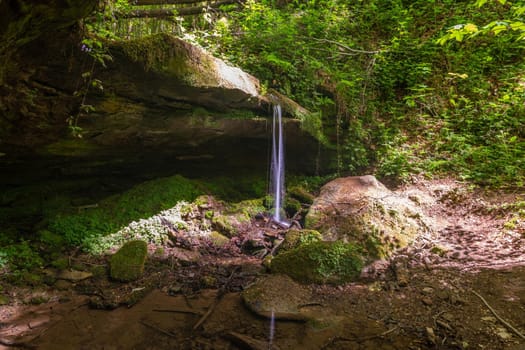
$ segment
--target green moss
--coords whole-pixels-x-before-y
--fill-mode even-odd
[[[97,208],[90,209],[80,213],[65,215],[59,215],[52,219],[49,225],[49,230],[64,237],[67,243],[71,245],[96,244],[95,238],[107,235],[115,232],[132,221],[151,216],[161,211],[172,207],[181,200],[192,200],[201,192],[194,183],[176,174],[176,176],[154,180],[136,186],[123,194],[110,197],[100,202]]]
[[[285,274],[302,283],[325,283],[338,284],[348,282],[356,279],[359,275],[363,264],[363,260],[360,249],[354,245],[337,241],[333,242],[320,241],[302,245],[278,255],[271,261],[271,268],[272,272]]]
[[[287,198],[285,202],[285,208],[284,206],[285,211],[289,217],[293,217],[294,215],[302,210],[302,206],[300,202],[297,200],[293,198]]]
[[[143,241],[136,240],[134,241],[130,241],[126,243],[111,257],[110,266],[110,274],[113,279],[124,282],[134,281],[142,276],[147,255],[147,244]]]
[[[244,221],[248,220],[253,217],[257,214],[265,211],[265,207],[263,203],[263,198],[247,200],[232,204],[227,210],[228,213],[236,214],[240,214],[245,217],[238,217],[240,221]]]
[[[315,198],[314,196],[301,186],[293,186],[287,190],[287,195],[290,197],[294,198],[300,202],[306,204],[312,204]]]
[[[59,270],[63,270],[69,267],[69,258],[67,257],[61,257],[56,259],[51,262],[51,266]]]
[[[160,33],[141,38],[119,42],[117,45],[121,47],[125,54],[134,61],[141,63],[146,71],[152,70],[169,74],[178,80],[183,81],[191,85],[198,86],[217,85],[216,68],[213,57],[198,48],[191,45],[170,34]]]
[[[216,231],[212,231],[209,236],[209,238],[215,247],[223,247],[230,242],[229,238]]]
[[[263,173],[262,175],[256,174],[258,175],[245,175],[237,177],[227,176],[218,176],[202,182],[202,185],[217,198],[230,202],[237,202],[252,198],[259,198],[264,196],[266,192],[266,180]]]
[[[321,241],[322,237],[318,231],[314,230],[302,230],[290,229],[286,234],[283,242],[279,248],[279,252],[290,250],[298,247],[303,244],[307,244],[319,241]]]
[[[225,215],[215,215],[212,220],[213,227],[222,234],[226,235],[228,237],[232,237],[236,235],[237,234],[237,230],[235,226],[236,222],[235,218],[233,216]]]
[[[91,155],[100,149],[95,145],[82,138],[72,138],[70,139],[64,139],[56,142],[45,147],[42,153],[47,154],[53,155],[68,156],[84,156]]]

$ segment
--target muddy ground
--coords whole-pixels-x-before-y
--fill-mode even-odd
[[[267,319],[254,315],[243,304],[240,292],[266,273],[259,258],[230,252],[209,252],[196,261],[172,258],[184,254],[179,248],[166,249],[162,255],[148,259],[145,276],[139,281],[126,284],[113,282],[100,275],[78,282],[34,289],[4,286],[4,292],[10,296],[11,304],[0,307],[0,349],[26,348],[49,349],[368,349],[525,349],[525,215],[519,215],[520,206],[508,204],[525,200],[525,192],[489,193],[469,188],[452,180],[417,180],[396,190],[419,204],[432,221],[434,233],[420,238],[411,246],[399,252],[388,261],[381,261],[365,269],[359,281],[342,286],[308,285],[311,296],[300,307],[320,316],[314,319]],[[79,264],[105,266],[107,261],[77,254],[71,257]],[[47,302],[35,305],[39,297]]]

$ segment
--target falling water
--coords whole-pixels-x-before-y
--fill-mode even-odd
[[[283,135],[281,105],[275,105],[273,109],[272,140],[271,176],[270,185],[274,203],[274,212],[273,217],[274,221],[281,223],[282,221],[281,215],[283,199],[284,199],[284,154]]]
[[[273,308],[271,312],[270,327],[269,341],[268,348],[270,350],[272,350],[273,346],[273,341],[275,329],[275,317]]]

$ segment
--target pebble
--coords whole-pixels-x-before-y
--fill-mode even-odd
[[[426,287],[422,289],[423,294],[432,294],[434,290],[434,289],[430,287]]]
[[[422,303],[427,306],[429,306],[433,304],[433,300],[431,298],[427,297],[423,297],[422,299]]]

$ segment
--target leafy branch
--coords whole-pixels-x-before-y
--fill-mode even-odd
[[[500,20],[492,21],[482,26],[481,27],[473,23],[468,23],[458,24],[448,29],[444,35],[437,39],[438,44],[443,45],[452,40],[457,42],[461,42],[465,39],[471,39],[480,35],[492,35],[497,36],[503,34],[514,36],[516,41],[525,40],[525,23],[522,19],[522,16],[525,12],[525,6],[516,4],[510,6],[511,19],[505,20]],[[477,0],[475,4],[480,8],[486,4],[488,0]],[[502,5],[511,4],[511,1],[501,0],[496,0]]]

